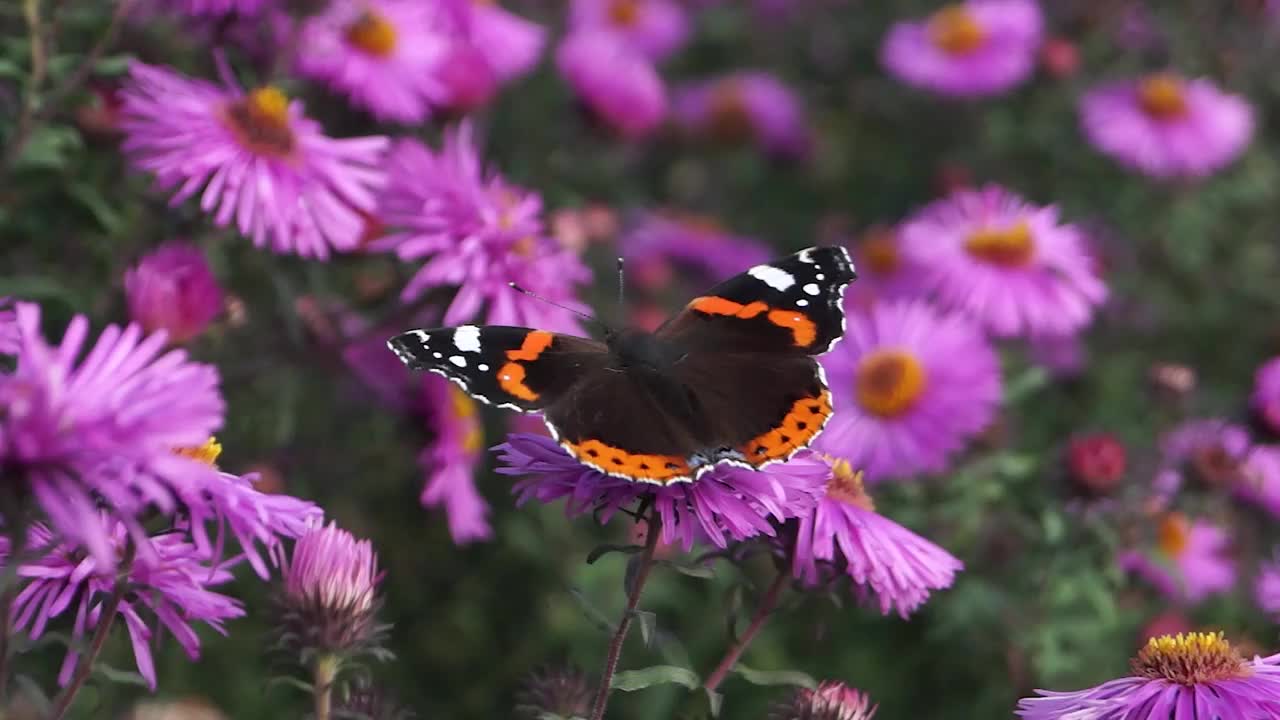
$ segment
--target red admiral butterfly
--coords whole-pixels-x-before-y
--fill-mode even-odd
[[[847,251],[841,248],[810,248],[770,264],[758,265],[697,297],[653,333],[606,330],[604,342],[520,327],[476,326],[409,331],[392,338],[387,344],[410,368],[440,373],[483,402],[523,412],[542,412],[553,436],[577,461],[617,478],[661,484],[690,481],[722,462],[753,468],[787,459],[814,440],[832,414],[831,395],[816,356],[828,351],[844,333],[843,290],[856,276]]]

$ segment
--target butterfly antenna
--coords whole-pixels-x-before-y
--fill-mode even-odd
[[[553,306],[574,314],[590,322],[605,326],[602,322],[593,316],[549,299],[535,293],[521,286],[514,282],[508,282],[509,287],[525,295]]]

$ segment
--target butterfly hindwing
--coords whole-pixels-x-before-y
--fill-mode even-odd
[[[474,397],[486,403],[523,412],[539,411],[558,400],[576,381],[608,363],[608,350],[604,344],[593,340],[519,327],[466,325],[453,328],[411,330],[389,339],[388,345],[410,369],[435,372],[453,381]]]

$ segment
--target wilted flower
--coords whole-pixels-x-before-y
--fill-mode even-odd
[[[823,681],[816,689],[796,688],[790,700],[774,707],[770,715],[770,720],[871,720],[877,711],[878,706],[871,705],[869,696],[862,692],[837,681]]]
[[[1272,432],[1280,434],[1280,357],[1269,360],[1256,371],[1253,392],[1251,396],[1251,408]],[[4,330],[0,330],[1,338]],[[0,325],[4,322],[0,318]]]
[[[848,461],[827,457],[829,476],[825,494],[811,513],[801,516],[795,552],[794,574],[810,584],[818,584],[824,577],[827,569],[850,576],[859,586],[864,586],[877,597],[882,615],[895,610],[903,619],[925,602],[932,591],[950,587],[963,564],[943,549],[876,512],[874,502],[864,486],[862,472],[855,472]]]
[[[875,481],[943,470],[948,459],[971,437],[992,423],[1002,392],[998,358],[978,329],[961,316],[940,314],[920,301],[894,301],[863,308],[850,308],[844,340],[822,358],[837,410],[817,442],[817,448],[846,458]]]
[[[628,139],[637,139],[655,130],[667,114],[668,106],[666,88],[651,60],[614,34],[600,30],[583,30],[572,34],[562,42],[556,53],[556,66],[586,107],[611,130]]]
[[[651,501],[662,522],[661,542],[668,545],[679,541],[687,551],[696,540],[707,540],[722,548],[730,541],[775,534],[769,518],[781,521],[808,513],[825,487],[828,471],[826,464],[809,454],[797,456],[784,463],[777,463],[758,471],[723,465],[695,481],[659,486],[609,476],[580,464],[550,437],[528,434],[512,434],[497,449],[502,464],[496,472],[507,475],[529,475],[515,486],[519,505],[534,499],[546,503],[566,498],[566,512],[571,516],[595,511],[601,522],[606,522],[617,512],[635,505],[644,498]]]
[[[561,668],[547,667],[530,674],[524,681],[516,696],[516,720],[540,720],[548,713],[561,718],[587,718],[590,714],[595,693],[595,684],[586,674],[576,667],[565,667]]]
[[[176,206],[202,190],[200,206],[220,228],[232,223],[258,247],[315,258],[327,258],[332,250],[345,251],[357,248],[365,228],[364,218],[375,209],[375,192],[383,186],[382,156],[389,142],[383,137],[335,139],[324,136],[318,123],[305,117],[300,101],[291,101],[275,86],[263,86],[244,94],[226,71],[225,87],[183,76],[168,69],[134,62],[122,92],[124,151],[136,166],[154,174],[161,190],[177,189],[171,202]]]
[[[686,132],[732,143],[753,142],[772,155],[788,158],[798,158],[807,154],[812,143],[802,101],[795,92],[772,74],[760,71],[738,71],[721,77],[686,85],[675,92],[673,103],[673,117]]]
[[[945,95],[961,97],[988,96],[1001,93],[1025,81],[1033,72],[1042,38],[1043,18],[1035,0],[969,0],[943,7],[924,21],[900,22],[891,29],[881,48],[880,61],[890,72],[908,84]]]
[[[710,218],[685,215],[646,213],[622,239],[620,245],[627,262],[628,281],[635,276],[644,285],[646,277],[658,281],[650,284],[665,284],[662,275],[668,263],[694,271],[702,281],[718,282],[771,259],[773,252],[768,246],[755,239],[732,234]]]
[[[432,375],[423,379],[426,398],[424,404],[431,416],[432,441],[418,457],[428,480],[420,498],[425,507],[444,506],[453,540],[459,544],[491,538],[492,531],[487,519],[489,507],[476,489],[475,475],[484,447],[484,432],[475,402],[466,393],[444,378]]]
[[[19,338],[17,371],[0,375],[0,467],[22,482],[61,539],[69,545],[84,545],[100,568],[108,571],[116,561],[112,537],[116,520],[122,523],[140,540],[144,534],[135,516],[150,506],[172,515],[178,499],[195,493],[214,477],[214,470],[203,464],[174,454],[173,448],[202,445],[222,421],[224,405],[217,389],[218,375],[214,367],[189,362],[183,350],[164,352],[165,338],[163,332],[144,337],[138,325],[107,327],[82,360],[78,360],[88,335],[88,322],[82,315],[73,318],[59,346],[49,346],[40,333],[40,309],[21,302],[17,307]]]
[[[1087,93],[1080,101],[1081,120],[1085,134],[1095,147],[1127,167],[1157,178],[1165,179],[1207,176],[1233,162],[1248,146],[1254,131],[1253,109],[1244,98],[1223,92],[1207,79],[1189,79],[1167,72],[1150,75],[1140,80],[1107,83]]]
[[[131,319],[148,331],[165,330],[171,343],[182,343],[200,334],[223,310],[223,293],[201,250],[193,245],[177,241],[164,244],[144,257],[137,265],[126,272],[124,280],[125,293]]]
[[[452,43],[450,29],[456,22],[445,2],[424,2],[420,0],[335,0],[322,12],[308,18],[301,27],[296,62],[302,75],[325,81],[336,90],[349,96],[354,104],[371,112],[376,118],[417,124],[427,118],[433,105],[444,102],[447,89],[436,75]]]
[[[376,593],[382,576],[377,567],[377,557],[369,540],[358,540],[331,522],[326,526],[312,528],[298,539],[285,572],[283,591],[277,600],[283,612],[283,629],[287,646],[300,650],[311,650],[323,653],[352,654],[377,648],[387,627],[378,625],[376,615],[381,602]]]
[[[924,285],[932,289],[945,306],[965,311],[996,336],[1063,336],[1073,334],[1091,321],[1095,308],[1107,297],[1107,289],[1096,273],[1077,228],[1060,223],[1056,207],[1036,207],[995,185],[980,190],[960,191],[917,212],[900,226],[902,250],[926,270]]]
[[[1259,608],[1268,613],[1273,614],[1280,613],[1280,553],[1273,560],[1262,563],[1258,570],[1254,586],[1254,598]]]
[[[1170,511],[1161,518],[1156,529],[1155,549],[1151,551],[1126,550],[1118,558],[1119,566],[1141,577],[1170,599],[1195,604],[1211,595],[1228,591],[1234,587],[1236,580],[1235,562],[1231,555],[1231,536],[1220,527],[1203,520],[1192,521],[1180,513]]]
[[[571,7],[571,31],[604,30],[617,35],[652,60],[662,60],[684,45],[689,35],[690,28],[686,13],[679,3],[672,0],[574,0]]]
[[[1104,496],[1113,492],[1124,478],[1126,470],[1126,448],[1112,433],[1094,433],[1073,438],[1067,447],[1067,460],[1072,479],[1086,493],[1093,496]]]
[[[1061,720],[1078,717],[1094,720],[1155,720],[1201,718],[1232,718],[1261,720],[1280,716],[1280,654],[1247,660],[1219,633],[1196,633],[1152,638],[1131,663],[1132,675],[1074,692],[1036,691],[1040,697],[1022,699],[1016,713],[1025,720]]]

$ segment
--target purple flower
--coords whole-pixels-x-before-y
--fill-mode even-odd
[[[934,290],[943,305],[965,311],[996,336],[1072,335],[1091,321],[1096,306],[1105,300],[1108,290],[1097,274],[1077,228],[1060,224],[1056,207],[1036,207],[998,187],[989,186],[981,190],[963,190],[923,208],[900,227],[902,251],[927,270],[923,283]]]
[[[773,251],[766,245],[755,239],[732,234],[709,218],[645,213],[639,221],[621,240],[621,246],[628,263],[627,273],[641,277],[654,276],[660,277],[666,263],[670,262],[696,271],[702,279],[712,282],[724,280],[752,266],[766,262],[773,257]]]
[[[867,229],[849,249],[858,272],[858,280],[846,292],[846,296],[861,303],[883,300],[920,298],[926,294],[921,281],[925,271],[902,251],[899,232],[895,228],[879,226]]]
[[[1000,370],[996,355],[980,332],[961,316],[940,314],[921,301],[892,301],[865,308],[849,308],[845,338],[821,359],[832,390],[835,412],[817,443],[817,448],[845,458],[875,480],[943,470],[947,461],[972,436],[992,423],[1002,393]]]
[[[17,371],[0,375],[0,465],[21,478],[55,530],[68,545],[84,545],[100,568],[109,569],[115,562],[111,532],[118,519],[141,541],[143,534],[135,515],[151,505],[171,515],[178,499],[208,484],[214,471],[206,465],[174,454],[173,448],[202,445],[222,421],[224,406],[217,389],[218,377],[213,367],[189,362],[182,350],[163,352],[165,337],[162,332],[145,337],[137,325],[107,327],[84,358],[77,362],[87,336],[88,322],[78,315],[71,322],[59,346],[51,347],[40,335],[40,308],[23,302],[17,309],[20,334]]]
[[[5,296],[0,296],[0,354],[12,355],[18,352],[20,344],[20,334],[16,310],[13,305],[13,299]]]
[[[1224,720],[1263,720],[1280,716],[1280,654],[1247,660],[1218,633],[1196,633],[1152,637],[1131,663],[1132,675],[1074,692],[1036,691],[1039,697],[1022,699],[1016,713],[1025,720],[1192,720],[1196,718],[1220,718]]]
[[[75,608],[72,639],[80,643],[101,621],[108,598],[121,582],[124,594],[116,609],[129,634],[138,671],[155,690],[156,673],[150,646],[156,633],[161,627],[174,637],[193,661],[199,657],[200,640],[192,626],[200,622],[225,635],[224,621],[245,615],[240,601],[208,589],[233,579],[225,563],[210,564],[209,558],[177,531],[140,538],[122,524],[103,514],[97,521],[103,526],[113,561],[107,565],[81,553],[75,544],[59,543],[50,528],[40,524],[32,525],[27,542],[28,548],[47,548],[39,559],[19,566],[17,574],[26,583],[14,600],[13,615],[15,630],[27,632],[33,640],[42,636],[49,621]],[[80,654],[74,649],[67,653],[58,680],[63,686],[69,682]],[[123,576],[117,579],[115,555],[125,552],[131,543],[136,553]]]
[[[389,186],[382,200],[381,219],[396,230],[371,245],[376,250],[394,250],[402,260],[428,259],[401,293],[407,303],[434,287],[455,286],[459,288],[442,319],[445,325],[457,325],[474,319],[482,313],[487,324],[536,327],[553,331],[581,333],[575,315],[510,289],[511,281],[550,300],[583,311],[589,310],[574,297],[574,285],[589,280],[589,272],[578,258],[544,234],[540,196],[510,184],[499,175],[483,171],[469,123],[445,134],[442,150],[435,151],[414,140],[399,140],[389,159]]]
[[[151,0],[159,7],[183,14],[196,17],[236,15],[250,16],[255,15],[271,4],[273,0]]]
[[[300,101],[289,101],[282,92],[268,85],[244,94],[226,72],[225,88],[180,75],[170,70],[134,62],[122,94],[123,149],[137,167],[153,173],[161,190],[176,190],[171,203],[176,205],[201,192],[200,206],[220,228],[232,223],[258,247],[270,246],[273,251],[323,259],[333,250],[353,250],[364,232],[364,217],[374,210],[376,191],[383,185],[382,157],[389,141],[382,137],[335,139],[324,136],[318,123],[305,117]]]
[[[1254,599],[1260,609],[1269,614],[1280,614],[1280,553],[1275,559],[1262,563],[1259,568],[1254,587]]]
[[[1130,550],[1122,552],[1118,558],[1120,567],[1141,577],[1170,599],[1195,604],[1211,595],[1229,591],[1234,587],[1236,579],[1235,561],[1231,556],[1231,537],[1224,529],[1199,519],[1193,523],[1180,513],[1172,512],[1164,514],[1157,528],[1155,549],[1151,551]]]
[[[444,87],[443,103],[454,111],[466,113],[486,105],[497,92],[499,80],[483,52],[468,41],[454,41],[436,71],[436,78]]]
[[[482,53],[498,79],[504,83],[525,75],[537,65],[546,43],[546,31],[542,26],[507,11],[495,0],[471,0],[460,4],[470,14],[465,19],[465,31],[472,45]]]
[[[1188,475],[1209,489],[1229,492],[1237,497],[1257,505],[1280,518],[1280,447],[1253,444],[1246,429],[1219,419],[1198,419],[1183,423],[1170,432],[1161,442],[1161,468],[1157,476],[1157,490],[1165,504],[1181,489]]]
[[[1157,73],[1140,80],[1106,83],[1084,94],[1079,105],[1082,126],[1087,137],[1094,146],[1126,167],[1160,179],[1205,177],[1233,162],[1250,144],[1254,128],[1253,110],[1245,98],[1223,92],[1207,79],[1185,79],[1173,73]]]
[[[799,455],[786,462],[772,465],[759,472],[725,465],[693,482],[663,486],[634,482],[606,475],[578,463],[551,438],[529,434],[513,434],[496,449],[503,464],[496,472],[508,475],[530,475],[515,486],[519,505],[533,499],[546,503],[566,498],[566,512],[571,516],[597,511],[602,522],[647,496],[662,519],[662,542],[669,545],[679,540],[687,551],[697,539],[705,539],[722,548],[731,540],[741,540],[759,535],[773,536],[775,532],[769,520],[781,521],[809,512],[826,485],[828,466],[811,453]]]
[[[557,67],[589,110],[608,127],[624,138],[637,139],[655,130],[667,114],[667,93],[661,78],[650,60],[615,34],[600,30],[583,30],[572,34],[562,42],[556,53]]]
[[[886,614],[895,609],[903,619],[924,603],[932,591],[950,587],[963,564],[946,551],[876,512],[872,499],[864,487],[862,473],[854,471],[848,461],[828,457],[829,478],[824,495],[812,512],[800,518],[793,573],[809,584],[818,584],[823,576],[819,569],[832,568],[851,577],[858,585],[867,587],[878,597],[881,613]]]
[[[484,432],[475,402],[460,389],[442,377],[432,375],[424,378],[424,391],[432,418],[433,440],[420,454],[419,461],[428,480],[420,498],[425,507],[445,506],[450,532],[455,542],[459,544],[488,539],[493,535],[487,519],[489,507],[476,489],[475,474],[483,451]]]
[[[1280,357],[1276,357],[1263,364],[1257,371],[1255,375],[1253,392],[1251,396],[1251,408],[1273,432],[1280,433]],[[3,320],[0,316],[0,327],[3,327]],[[0,339],[4,331],[0,328]]]
[[[787,702],[775,706],[769,716],[769,720],[872,720],[879,706],[872,705],[867,694],[836,681],[824,681],[815,689],[797,688]]]
[[[801,158],[809,152],[811,137],[802,102],[795,92],[772,74],[759,71],[738,71],[721,77],[685,85],[676,91],[673,102],[673,117],[685,132],[732,143],[754,142],[769,154],[785,158]]]
[[[574,0],[571,7],[570,26],[572,32],[596,30],[603,30],[614,33],[652,60],[661,61],[686,44],[690,30],[689,21],[683,8],[671,0]]]
[[[415,0],[334,0],[325,11],[309,18],[301,27],[296,66],[303,75],[325,81],[336,90],[349,96],[355,105],[367,109],[377,118],[405,123],[420,123],[428,117],[432,106],[444,100],[448,89],[436,76],[452,42],[448,29],[455,21],[445,4]]]
[[[924,21],[900,22],[890,30],[881,49],[881,62],[891,73],[910,85],[952,97],[979,97],[1000,94],[1024,82],[1033,72],[1039,47],[1042,41],[1043,21],[1039,7],[1033,0],[970,0],[943,7]]]
[[[378,587],[382,578],[371,541],[358,539],[332,523],[324,527],[313,527],[297,541],[285,574],[284,588],[279,600],[284,612],[282,627],[288,630],[289,640],[300,648],[326,652],[349,653],[362,651],[379,642],[385,628],[376,624],[376,614],[379,608]]]
[[[195,246],[184,242],[174,241],[165,244],[143,257],[136,266],[127,271],[124,278],[125,293],[131,320],[138,323],[147,331],[165,330],[171,343],[182,343],[199,335],[223,310],[223,293],[201,250]]]

